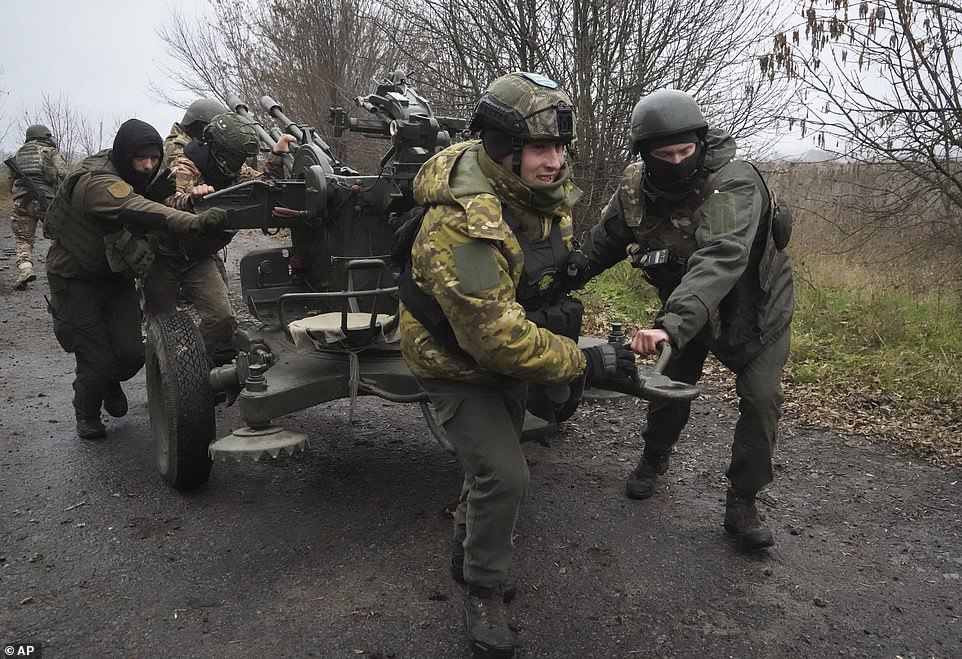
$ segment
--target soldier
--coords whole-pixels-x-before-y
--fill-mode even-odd
[[[192,302],[200,318],[200,329],[209,358],[214,365],[229,363],[236,353],[231,341],[237,322],[229,297],[223,262],[218,252],[233,239],[233,232],[222,231],[215,235],[170,236],[158,245],[157,257],[143,282],[144,310],[149,319],[157,314],[176,311],[179,293]],[[287,152],[295,137],[282,134],[267,162],[267,173],[262,173],[246,165],[244,160],[257,155],[259,147],[257,134],[251,121],[235,113],[227,112],[215,116],[203,131],[203,139],[188,142],[181,153],[170,162],[170,178],[177,189],[163,203],[177,209],[192,212],[194,201],[208,194],[242,181],[282,175],[283,163],[279,155]]]
[[[228,112],[228,108],[221,102],[211,98],[199,98],[189,105],[181,121],[173,124],[169,134],[164,141],[164,158],[162,169],[166,169],[175,158],[183,154],[184,147],[192,141],[203,139],[203,132],[212,119],[219,114]]]
[[[415,200],[427,209],[412,249],[410,267],[399,278],[401,348],[404,359],[431,399],[440,421],[466,470],[455,519],[451,576],[468,587],[464,607],[467,635],[476,654],[483,657],[512,657],[515,640],[505,618],[504,601],[512,558],[512,535],[529,474],[520,441],[528,382],[544,383],[563,390],[586,375],[589,381],[631,378],[636,371],[633,355],[627,347],[609,344],[581,351],[572,339],[536,325],[531,316],[571,315],[570,303],[562,300],[556,309],[539,308],[557,299],[551,292],[560,286],[571,245],[571,208],[581,194],[572,182],[564,151],[576,135],[570,97],[553,81],[537,74],[516,72],[495,79],[476,106],[470,128],[482,138],[453,145],[436,155],[421,168],[414,182]],[[556,400],[564,400],[568,394],[556,391]]]
[[[226,221],[226,213],[219,208],[197,215],[173,209],[144,198],[157,173],[162,155],[162,140],[155,129],[143,122],[132,118],[121,125],[111,148],[86,158],[64,181],[51,203],[44,224],[45,235],[53,241],[48,252],[46,267],[51,294],[50,305],[55,334],[62,347],[76,357],[76,377],[73,385],[77,432],[82,439],[98,439],[107,433],[101,419],[101,406],[111,417],[125,416],[128,405],[120,383],[134,376],[145,363],[139,299],[133,284],[134,277],[145,273],[153,258],[152,242],[156,233],[193,234],[219,230]]]
[[[641,355],[656,353],[658,343],[668,341],[676,354],[663,373],[686,383],[698,382],[709,351],[735,374],[740,414],[734,431],[724,525],[745,550],[773,545],[772,532],[763,525],[755,504],[756,493],[773,480],[772,458],[783,395],[779,382],[789,353],[790,326],[795,306],[790,259],[782,250],[787,242],[784,219],[756,168],[736,157],[736,144],[727,132],[709,128],[698,105],[686,92],[662,89],[638,100],[631,117],[631,151],[642,158],[625,169],[621,182],[583,248],[587,261],[587,276],[595,275],[629,255],[657,291],[663,304],[652,329],[639,330],[630,344]],[[627,497],[644,500],[653,494],[658,476],[667,472],[670,453],[689,417],[691,403],[661,400],[649,403],[642,458],[627,480]]]
[[[11,227],[16,243],[16,260],[18,271],[15,287],[21,290],[26,288],[28,283],[36,279],[33,264],[33,253],[37,223],[42,220],[47,208],[66,172],[66,164],[59,151],[50,129],[43,125],[38,124],[27,127],[25,142],[13,157],[6,161],[11,171],[11,190],[15,206],[11,217]]]

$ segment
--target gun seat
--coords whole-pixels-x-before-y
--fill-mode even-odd
[[[296,348],[303,350],[318,350],[327,351],[347,348],[353,350],[377,344],[387,344],[399,342],[398,315],[376,314],[361,312],[331,312],[298,319],[288,324],[288,329]]]

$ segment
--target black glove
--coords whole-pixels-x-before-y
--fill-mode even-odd
[[[226,210],[214,207],[206,210],[198,214],[192,222],[191,231],[203,234],[210,234],[224,229],[227,223],[228,215]]]
[[[593,276],[601,272],[601,268],[589,260],[587,256],[580,250],[571,250],[566,257],[563,285],[565,292],[569,292],[575,290],[583,288]]]
[[[612,343],[607,343],[583,349],[587,364],[585,372],[586,378],[585,386],[590,387],[606,380],[622,381],[629,380],[635,377],[637,373],[637,366],[635,362],[635,355],[627,345]]]

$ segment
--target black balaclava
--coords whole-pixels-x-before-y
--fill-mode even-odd
[[[225,176],[215,158],[210,144],[198,141],[192,141],[185,146],[184,151],[185,156],[193,162],[201,173],[206,183],[218,190],[228,187],[236,182],[237,176]]]
[[[686,131],[643,142],[641,146],[641,157],[645,164],[646,175],[655,188],[670,193],[680,193],[686,191],[690,187],[695,174],[703,159],[704,152],[703,141],[695,131]],[[663,146],[692,143],[696,145],[694,153],[680,163],[674,164],[652,156],[652,151]]]
[[[138,119],[129,119],[122,124],[115,138],[110,156],[110,160],[122,178],[133,187],[134,191],[141,195],[146,194],[147,186],[157,171],[157,167],[149,173],[140,173],[134,170],[132,163],[133,158],[138,156],[153,155],[160,159],[163,153],[163,142],[159,134],[152,126]]]

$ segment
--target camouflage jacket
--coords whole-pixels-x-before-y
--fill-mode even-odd
[[[170,171],[169,175],[177,190],[164,200],[165,204],[178,210],[193,211],[192,197],[191,192],[195,186],[206,184],[204,177],[194,162],[182,153],[173,158],[169,165]],[[272,153],[265,162],[265,171],[259,171],[247,165],[243,165],[234,182],[236,183],[267,178],[280,178],[283,174],[283,162],[281,158]]]
[[[44,198],[37,200],[44,208],[54,194],[66,175],[67,165],[56,146],[46,139],[34,139],[22,145],[14,157],[20,170],[31,179],[33,184]],[[19,206],[26,206],[33,197],[30,186],[21,179],[13,176],[11,171],[10,188],[14,202]]]
[[[163,170],[170,166],[174,159],[183,155],[185,146],[193,140],[179,123],[175,122],[172,126],[169,135],[165,138],[163,147],[164,151],[164,160],[160,170]]]
[[[168,206],[184,211],[193,212],[193,202],[192,191],[194,187],[206,183],[203,175],[193,161],[182,152],[169,163],[169,176],[174,184],[176,191],[162,201]],[[218,236],[202,238],[198,236],[182,237],[172,236],[158,246],[159,253],[167,257],[178,258],[185,262],[208,257],[227,245],[233,237],[232,233],[223,232]],[[279,177],[283,175],[283,159],[274,153],[267,158],[265,171],[261,172],[247,165],[243,165],[236,179],[237,184],[245,181]]]
[[[454,331],[459,346],[474,359],[463,358],[445,349],[402,305],[400,311],[401,350],[410,370],[419,378],[438,378],[493,385],[516,379],[545,383],[567,383],[583,372],[586,360],[574,341],[552,333],[527,320],[525,311],[515,299],[523,267],[523,252],[517,236],[502,218],[501,201],[479,167],[480,142],[457,143],[436,155],[423,166],[414,181],[416,202],[428,208],[411,253],[412,278],[422,291],[436,299]],[[555,211],[570,241],[571,223],[569,198],[576,189],[571,183],[566,184],[566,202]],[[538,226],[527,227],[539,235],[543,231],[537,217]]]
[[[775,248],[771,233],[771,197],[764,182],[751,164],[734,158],[736,151],[735,141],[725,131],[711,130],[706,155],[692,191],[672,197],[649,189],[641,162],[626,167],[619,189],[604,208],[600,222],[592,228],[582,251],[602,270],[624,259],[628,248],[642,256],[661,250],[669,252],[666,264],[642,266],[645,277],[657,288],[663,306],[653,326],[666,330],[674,347],[681,349],[699,334],[722,363],[734,369],[748,362],[761,348],[777,339],[790,324],[795,306],[790,257]]]

